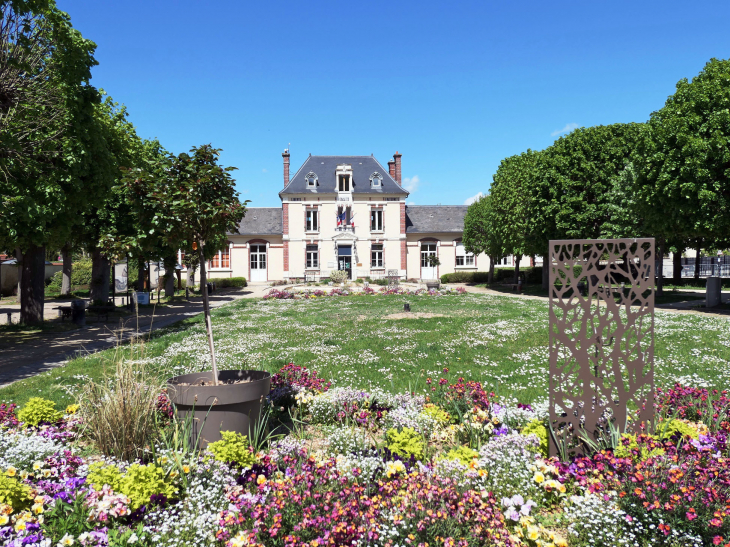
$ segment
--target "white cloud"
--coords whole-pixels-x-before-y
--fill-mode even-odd
[[[407,177],[403,179],[402,187],[411,194],[416,191],[420,183],[420,179],[416,174],[412,177]]]
[[[464,205],[470,205],[478,200],[485,195],[481,192],[478,192],[477,194],[473,196],[468,198],[464,201]]]
[[[551,132],[551,136],[557,136],[566,133],[568,133],[579,127],[578,123],[572,122],[571,123],[567,123],[562,129]]]

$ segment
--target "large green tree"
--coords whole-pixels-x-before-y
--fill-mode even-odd
[[[490,264],[488,281],[492,284],[494,273],[494,264],[505,255],[504,244],[501,238],[500,220],[493,207],[494,200],[490,194],[481,197],[468,207],[464,220],[463,243],[465,250],[476,255],[484,253],[490,258]]]
[[[531,212],[530,202],[532,198],[530,189],[537,177],[536,165],[537,159],[540,153],[529,150],[524,153],[506,158],[500,164],[494,177],[490,192],[492,199],[491,206],[498,221],[496,225],[503,248],[504,254],[511,254],[515,256],[515,266],[514,283],[517,283],[519,275],[519,263],[522,256],[533,256],[540,253],[542,249],[538,241],[531,232],[532,224],[529,216]]]
[[[198,253],[205,323],[209,342],[214,382],[218,384],[218,374],[215,355],[206,282],[205,260],[211,249],[217,249],[222,245],[227,233],[237,233],[238,227],[246,212],[245,204],[241,203],[230,173],[235,167],[221,167],[218,162],[220,150],[204,144],[178,156],[169,155],[157,161],[148,161],[146,167],[127,170],[125,180],[138,204],[137,213],[145,219],[143,224],[151,226],[147,236],[140,237],[141,241],[161,238],[170,248],[190,249]]]
[[[633,189],[635,193],[636,211],[643,218],[645,235],[651,235],[657,238],[659,256],[671,246],[680,251],[691,242],[703,241],[706,247],[727,245],[730,238],[730,60],[712,59],[692,81],[683,78],[677,83],[675,93],[669,97],[663,108],[653,113],[636,145],[632,159],[636,172]]]
[[[52,1],[10,1],[2,4],[4,18],[13,13],[25,21],[18,27],[30,31],[23,37],[14,39],[19,46],[11,49],[3,63],[10,67],[30,67],[31,72],[19,71],[15,88],[26,103],[16,108],[12,106],[14,99],[5,97],[7,104],[0,127],[0,141],[3,151],[0,157],[3,175],[0,179],[0,246],[14,248],[21,263],[21,321],[29,324],[43,320],[45,245],[60,247],[68,238],[80,214],[99,203],[106,188],[96,181],[105,179],[96,173],[110,170],[110,163],[103,157],[104,141],[94,117],[94,107],[99,101],[99,93],[89,82],[91,67],[96,64],[94,57],[95,43],[85,39],[71,25],[68,15],[58,10]],[[28,60],[28,52],[42,59],[38,62]],[[3,44],[14,43],[4,38]]]

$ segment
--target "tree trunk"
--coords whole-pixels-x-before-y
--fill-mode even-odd
[[[143,259],[138,259],[138,273],[136,283],[136,292],[144,292],[145,286],[145,270],[146,264]]]
[[[490,263],[488,275],[488,284],[491,285],[494,281],[494,273],[495,263],[496,257],[492,256],[489,257]]]
[[[203,297],[203,307],[204,317],[208,339],[211,356],[211,364],[214,382],[214,385],[218,385],[218,373],[215,356],[215,352],[210,314],[208,294],[206,283],[205,261],[204,256],[203,246],[199,241],[200,275],[200,285]]]
[[[545,291],[549,289],[549,284],[550,262],[551,262],[548,255],[544,255],[542,263],[542,287]]]
[[[174,255],[164,259],[164,266],[165,270],[164,283],[165,297],[174,297],[175,289],[175,267],[177,264],[177,259]]]
[[[699,281],[700,275],[700,267],[701,251],[701,247],[702,239],[697,239],[696,252],[695,262],[694,275],[694,279]]]
[[[195,273],[195,269],[191,267],[187,267],[186,278],[186,287],[190,289],[190,291],[194,290],[195,285],[194,281]]]
[[[68,243],[62,247],[61,252],[63,264],[62,269],[62,281],[61,296],[69,296],[71,293],[72,260],[70,245]]]
[[[103,255],[100,249],[96,248],[91,252],[92,262],[92,272],[90,288],[90,302],[95,303],[106,304],[108,300],[109,296],[110,261],[107,257]]]
[[[21,306],[20,321],[24,324],[37,324],[43,322],[44,310],[45,268],[45,248],[42,246],[31,246],[23,254],[23,258],[21,274],[20,302]]]
[[[656,266],[657,270],[656,274],[656,296],[663,296],[663,270],[664,248],[664,243],[660,242],[657,246],[657,253],[658,257],[656,261]]]
[[[673,255],[673,283],[676,285],[681,285],[682,281],[682,253],[684,250],[684,248],[677,247],[676,251]]]
[[[515,259],[514,278],[514,279],[513,283],[517,284],[519,279],[520,266],[519,266],[522,255],[514,255]]]

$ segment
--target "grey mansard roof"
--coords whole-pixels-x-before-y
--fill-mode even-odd
[[[406,233],[428,233],[447,232],[459,233],[463,232],[464,226],[464,219],[468,206],[415,206],[411,205],[406,207]]]
[[[338,165],[347,164],[352,166],[353,174],[353,194],[394,194],[409,195],[390,175],[387,167],[383,167],[373,156],[309,156],[280,194],[307,194],[336,193],[336,169]],[[371,188],[370,177],[376,172],[382,175],[382,188]],[[305,178],[311,171],[319,178],[315,188],[308,188]]]
[[[247,209],[246,215],[239,225],[239,234],[244,235],[283,235],[282,207],[255,207]]]

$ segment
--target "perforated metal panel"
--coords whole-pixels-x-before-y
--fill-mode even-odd
[[[642,422],[649,424],[653,418],[654,377],[653,372],[654,337],[654,239],[617,239],[613,240],[558,240],[550,242],[549,259],[544,266],[549,268],[550,292],[549,320],[550,330],[550,377],[549,386],[550,420],[559,442],[567,443],[569,453],[580,453],[584,449],[577,440],[581,428],[591,437],[601,428],[606,429],[606,420],[610,419],[622,430],[633,430]],[[627,422],[627,415],[639,409],[638,420]],[[558,447],[551,437],[550,444],[551,454],[556,455]]]

